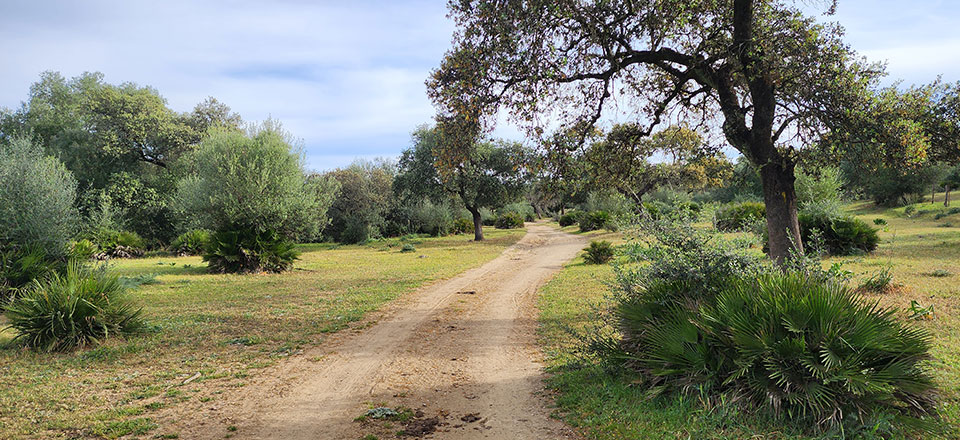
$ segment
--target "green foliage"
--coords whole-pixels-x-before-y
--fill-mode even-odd
[[[251,229],[238,228],[214,232],[210,237],[210,243],[203,256],[203,260],[207,262],[210,271],[216,273],[240,273],[281,272],[290,268],[299,255],[293,242],[279,233],[272,231],[258,231]]]
[[[457,234],[462,234],[469,233],[473,232],[474,226],[472,220],[465,218],[460,217],[454,220],[452,227],[452,231]]]
[[[414,204],[406,209],[406,223],[401,231],[407,233],[413,233],[428,234],[432,236],[448,235],[453,230],[453,212],[447,204],[439,204],[426,199]],[[472,231],[472,222],[470,222],[470,231]]]
[[[180,235],[172,242],[170,247],[172,251],[178,255],[200,255],[208,248],[211,238],[211,231],[203,229],[196,229],[184,233]]]
[[[766,213],[765,207],[763,203],[755,202],[740,202],[726,205],[715,212],[714,224],[717,230],[727,232],[740,230],[751,226],[765,219]]]
[[[99,251],[99,247],[95,243],[88,239],[82,239],[73,243],[71,247],[70,258],[79,261],[86,261],[92,258]]]
[[[343,243],[360,243],[372,238],[380,238],[387,231],[386,219],[390,211],[393,193],[392,188],[396,166],[386,161],[371,162],[367,161],[358,161],[345,168],[328,172],[326,176],[337,181],[340,189],[328,212],[331,221],[324,230],[324,234],[333,240]],[[418,208],[415,203],[411,203],[406,207],[405,218],[401,220],[405,230],[395,232],[406,233],[420,232],[411,230],[411,217]]]
[[[608,241],[592,241],[589,246],[585,250],[584,261],[589,264],[604,264],[610,261],[614,255],[614,249],[612,244]]]
[[[323,180],[308,179],[304,174],[302,154],[290,144],[290,137],[274,122],[269,121],[250,129],[247,134],[234,131],[216,130],[201,142],[197,149],[188,156],[187,165],[192,173],[178,183],[176,203],[188,220],[185,226],[220,231],[248,230],[258,236],[269,231],[280,235],[285,240],[308,240],[317,238],[322,225],[326,224],[327,204],[333,201],[331,197],[324,197],[317,188],[331,190],[336,187]]]
[[[930,427],[930,420],[935,414],[935,386],[921,365],[929,358],[929,336],[922,330],[901,324],[892,312],[862,301],[853,291],[839,284],[810,279],[802,275],[773,272],[759,278],[729,280],[715,296],[703,296],[701,286],[677,281],[653,283],[620,305],[618,312],[630,356],[652,390],[698,393],[720,400],[724,396],[740,405],[797,421],[806,420],[817,431],[836,432],[870,426],[890,415],[913,426]],[[677,298],[701,297],[694,307],[677,302]]]
[[[579,224],[580,231],[586,232],[601,229],[616,230],[616,223],[609,213],[605,211],[593,211],[584,214],[580,217]]]
[[[578,211],[572,211],[564,214],[559,217],[558,222],[561,227],[569,226],[578,223],[582,213]]]
[[[126,334],[137,331],[141,326],[140,311],[135,309],[124,296],[126,291],[118,276],[107,273],[104,269],[94,270],[83,267],[81,263],[71,263],[63,275],[54,272],[42,280],[37,280],[24,292],[22,296],[7,307],[6,315],[10,322],[10,327],[18,332],[14,339],[29,347],[44,351],[58,351],[98,344],[108,336]]]
[[[536,220],[536,214],[532,205],[525,202],[518,202],[514,203],[508,204],[498,209],[497,212],[500,215],[510,212],[520,214],[524,221],[528,222],[532,222]]]
[[[524,219],[521,213],[514,212],[506,212],[501,214],[496,218],[495,227],[499,229],[511,229],[522,228],[524,225]]]
[[[415,252],[416,248],[413,244],[407,243],[401,247],[400,253],[406,253]]]
[[[890,289],[893,285],[893,281],[892,266],[887,266],[874,273],[860,283],[857,290],[876,293],[884,293]]]
[[[41,248],[52,258],[65,258],[69,250],[68,244],[75,234],[78,215],[74,204],[77,184],[68,170],[56,158],[45,156],[41,148],[25,138],[15,138],[7,145],[0,144],[0,251],[8,251],[12,249]]]
[[[875,218],[873,221],[874,225],[881,226],[885,226],[888,224],[886,220],[882,218]]]
[[[45,249],[38,247],[14,248],[0,252],[0,305],[18,297],[24,287],[30,284],[33,280],[41,278],[50,273],[57,272],[63,269],[65,263],[63,259],[49,255]]]
[[[817,168],[816,172],[809,172],[804,169],[798,169],[796,173],[795,190],[797,195],[798,207],[800,212],[836,217],[841,215],[842,207],[841,195],[844,182],[840,168],[827,166]]]
[[[101,251],[95,255],[99,258],[123,258],[138,257],[143,255],[145,251],[145,240],[133,231],[120,231],[112,229],[101,229],[93,232],[91,239]]]
[[[823,248],[822,250],[832,255],[849,255],[874,251],[879,243],[878,231],[863,221],[851,216],[832,218],[823,215],[801,214],[799,220],[802,239],[804,243],[814,243],[814,235],[819,234],[820,239],[816,240]]]

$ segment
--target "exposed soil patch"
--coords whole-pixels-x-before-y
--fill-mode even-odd
[[[528,234],[499,257],[481,267],[423,289],[393,304],[376,323],[365,329],[334,340],[326,346],[294,356],[250,380],[247,385],[225,400],[217,413],[184,416],[171,422],[184,439],[222,438],[225,426],[236,426],[234,439],[350,439],[372,434],[380,438],[394,438],[398,435],[443,439],[561,439],[578,437],[571,429],[551,417],[543,395],[541,355],[535,343],[537,290],[582,249],[587,240],[540,225],[528,225]],[[413,408],[410,419],[353,420],[373,407]]]

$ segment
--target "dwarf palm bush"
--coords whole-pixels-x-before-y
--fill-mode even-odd
[[[201,255],[209,245],[211,237],[210,231],[203,229],[196,229],[184,233],[178,236],[170,245],[171,249],[178,255]]]
[[[232,229],[224,231],[216,231],[211,235],[209,244],[203,258],[208,264],[210,271],[217,273],[245,273],[268,272],[281,272],[290,268],[299,255],[292,241],[273,231],[257,232],[250,229]]]
[[[124,297],[126,289],[118,276],[110,274],[102,270],[91,270],[78,263],[71,263],[62,274],[53,271],[45,280],[37,280],[23,292],[22,296],[7,307],[6,315],[10,322],[9,327],[17,331],[16,341],[20,341],[27,346],[43,351],[57,351],[96,344],[111,335],[131,333],[142,327],[139,318],[140,310],[134,308]]]
[[[618,314],[625,337],[624,346],[637,369],[644,373],[654,391],[705,392],[714,397],[722,395],[751,408],[758,408],[787,419],[807,421],[824,431],[863,426],[889,416],[915,426],[924,426],[935,413],[935,389],[931,378],[920,365],[928,358],[929,338],[923,330],[896,321],[893,312],[863,301],[847,286],[801,275],[775,272],[755,279],[731,279],[716,296],[698,294],[700,286],[686,282],[662,282],[650,285],[643,293],[620,305]]]
[[[614,255],[614,249],[612,245],[609,241],[593,241],[585,250],[584,259],[587,264],[604,264],[610,261]]]

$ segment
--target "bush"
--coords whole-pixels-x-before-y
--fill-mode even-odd
[[[0,252],[0,306],[18,297],[23,288],[34,280],[53,272],[58,272],[64,268],[65,262],[62,258],[50,256],[45,249],[38,247],[31,248],[17,248]]]
[[[880,293],[884,293],[892,287],[893,275],[891,270],[892,268],[888,266],[871,275],[858,286],[858,290],[867,292]]]
[[[89,239],[82,239],[81,240],[74,242],[71,247],[70,258],[79,261],[85,261],[89,260],[98,253],[99,247]]]
[[[139,319],[140,311],[133,308],[124,296],[126,290],[118,276],[109,274],[103,270],[92,270],[84,268],[81,263],[73,263],[61,274],[54,272],[42,281],[37,280],[24,292],[23,296],[9,305],[5,313],[10,322],[10,327],[18,332],[13,341],[19,341],[32,348],[44,351],[58,351],[97,344],[113,334],[127,334],[138,330],[142,326]]]
[[[200,229],[189,231],[178,236],[171,244],[171,248],[174,253],[181,256],[190,255],[202,255],[209,245],[211,238],[210,230]]]
[[[453,223],[452,230],[454,233],[459,234],[471,233],[474,232],[474,225],[472,220],[464,218],[457,218]]]
[[[507,212],[498,216],[495,222],[495,227],[499,229],[511,229],[522,228],[524,225],[524,218],[520,213],[512,212]]]
[[[592,211],[581,216],[579,220],[579,227],[581,231],[585,232],[602,229],[603,228],[615,230],[615,226],[611,219],[610,214],[604,211]]]
[[[428,199],[415,205],[411,211],[410,216],[410,230],[407,232],[428,234],[432,236],[437,236],[446,235],[450,233],[453,226],[453,215],[448,206],[440,204],[435,204]]]
[[[66,258],[69,251],[68,244],[74,236],[79,214],[74,206],[77,184],[69,171],[56,158],[44,156],[42,148],[23,138],[14,138],[9,145],[0,144],[0,251],[42,248],[50,258]]]
[[[44,156],[42,148],[23,138],[14,138],[9,145],[0,144],[0,298],[4,301],[14,298],[21,288],[49,271],[61,269],[69,256],[69,244],[75,233],[78,216],[74,203],[76,196],[76,182],[68,170],[55,158]]]
[[[207,262],[210,271],[216,273],[239,273],[280,272],[290,268],[299,255],[294,243],[277,232],[270,231],[260,232],[250,229],[233,229],[235,230],[217,231],[211,234],[209,246],[203,256],[203,260]]]
[[[128,231],[121,231],[110,229],[102,229],[95,232],[91,240],[96,244],[100,251],[94,256],[99,259],[116,258],[129,258],[142,256],[145,251],[145,242],[139,235],[134,232]]]
[[[725,205],[715,212],[714,225],[717,230],[725,232],[737,231],[750,226],[765,219],[765,207],[763,203],[753,202],[743,202]]]
[[[584,258],[585,262],[589,264],[604,264],[610,261],[614,255],[614,249],[612,245],[609,241],[594,241],[584,250],[586,251]]]
[[[501,215],[508,212],[518,213],[524,221],[531,222],[536,221],[536,214],[532,205],[524,202],[518,202],[516,203],[509,204],[499,209],[497,213]]]
[[[730,278],[715,295],[704,294],[700,285],[680,280],[655,282],[620,304],[617,310],[629,358],[646,379],[645,386],[656,392],[674,391],[730,401],[744,407],[806,423],[822,431],[838,431],[871,426],[891,415],[923,425],[925,417],[935,414],[935,387],[921,365],[928,359],[929,338],[923,330],[899,323],[892,312],[861,301],[850,289],[840,284],[811,279],[799,274],[784,274],[773,271],[759,278]],[[692,297],[700,298],[692,303],[680,299]]]
[[[851,216],[831,218],[822,215],[800,214],[799,219],[802,240],[811,251],[818,247],[831,255],[851,255],[875,250],[879,242],[877,230],[863,221]]]
[[[238,230],[252,231],[253,235],[244,240],[276,234],[283,238],[277,242],[292,240],[310,240],[318,238],[321,226],[327,223],[327,211],[333,200],[333,193],[339,186],[328,178],[310,178],[305,174],[302,153],[291,145],[290,136],[272,122],[268,121],[245,134],[237,131],[215,130],[204,139],[197,148],[184,159],[185,166],[192,173],[178,183],[176,201],[177,208],[182,211],[189,229],[201,228],[229,234]]]
[[[416,250],[415,246],[413,244],[407,243],[402,246],[400,252],[402,253],[406,253],[415,252]]]
[[[579,222],[580,217],[582,213],[576,211],[572,211],[564,214],[559,217],[558,222],[561,227],[571,226]]]

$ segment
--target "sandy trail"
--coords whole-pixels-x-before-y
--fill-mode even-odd
[[[323,359],[315,361],[317,353],[308,353],[286,361],[243,389],[242,393],[206,415],[206,421],[194,423],[181,419],[181,438],[223,438],[226,424],[237,426],[233,439],[358,439],[367,434],[391,437],[405,425],[354,421],[372,405],[393,407],[404,406],[417,411],[416,425],[406,425],[408,431],[427,426],[425,438],[448,439],[546,439],[577,437],[559,421],[551,419],[542,395],[542,367],[538,362],[540,354],[535,344],[537,290],[582,249],[586,240],[542,225],[528,224],[528,232],[518,243],[487,264],[422,289],[395,304],[371,328],[345,336],[322,350]]]

